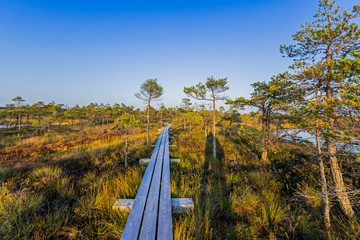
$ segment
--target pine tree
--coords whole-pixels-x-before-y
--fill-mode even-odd
[[[163,94],[163,87],[162,87],[157,83],[157,79],[153,79],[147,79],[140,87],[140,91],[134,95],[136,96],[136,97],[147,103],[147,144],[148,146],[150,141],[149,138],[149,131],[150,117],[150,113],[151,101],[155,100],[159,100],[159,99]]]
[[[11,100],[14,101],[16,104],[16,110],[18,114],[17,116],[18,120],[18,124],[19,132],[20,134],[22,130],[21,126],[22,110],[22,102],[26,101],[21,97],[19,96],[16,97]]]
[[[259,119],[261,126],[260,131],[250,131],[243,129],[246,135],[252,135],[255,137],[260,137],[260,141],[257,145],[260,151],[260,161],[264,163],[268,162],[268,150],[271,143],[271,137],[275,140],[286,135],[276,137],[272,132],[274,124],[284,120],[286,117],[286,108],[301,97],[301,92],[296,89],[291,82],[287,79],[289,75],[287,72],[273,77],[270,82],[256,82],[251,85],[254,89],[249,99],[242,97],[232,100],[228,99],[226,103],[232,105],[232,107],[242,110],[247,106],[249,106],[257,109],[260,115]]]
[[[201,82],[194,86],[188,87],[184,87],[184,93],[193,98],[197,100],[211,101],[213,105],[213,157],[215,161],[216,159],[216,105],[216,101],[226,99],[222,96],[219,94],[222,93],[229,89],[229,86],[227,86],[228,81],[227,78],[224,78],[216,80],[213,76],[207,78],[207,80],[204,84],[202,83]],[[208,98],[207,94],[208,95],[209,93],[210,97]]]
[[[129,114],[130,113],[124,113],[122,116],[116,119],[115,124],[112,129],[115,129],[120,131],[125,134],[125,168],[128,168],[128,138],[129,134],[131,134],[134,128],[135,127],[139,125],[141,123],[137,120],[136,120],[134,116]]]
[[[353,216],[354,214],[344,183],[337,156],[336,140],[340,138],[340,134],[337,129],[337,125],[341,113],[337,111],[341,109],[341,101],[339,101],[341,93],[340,86],[347,81],[337,74],[335,67],[340,59],[346,58],[351,52],[360,50],[360,31],[357,24],[353,21],[360,16],[360,10],[359,6],[354,6],[351,13],[344,11],[340,14],[340,7],[334,7],[336,1],[320,0],[318,12],[314,15],[315,21],[302,25],[302,30],[298,31],[292,36],[296,44],[281,46],[281,52],[291,58],[295,60],[294,68],[301,68],[306,64],[313,64],[314,67],[321,67],[322,76],[317,79],[317,86],[312,86],[320,91],[319,100],[316,104],[318,110],[318,114],[322,115],[321,119],[320,134],[326,139],[327,153],[335,186],[335,192],[341,208],[346,215]],[[308,91],[308,95],[314,94],[314,92]],[[315,126],[320,125],[319,121],[316,121]],[[308,80],[313,82],[313,79]]]

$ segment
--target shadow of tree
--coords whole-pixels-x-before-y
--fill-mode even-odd
[[[224,166],[225,156],[223,147],[216,138],[217,150],[217,159],[214,159],[212,154],[213,148],[213,134],[211,133],[206,137],[205,150],[204,155],[205,159],[203,169],[203,173],[201,181],[201,194],[199,204],[202,210],[201,213],[204,214],[204,219],[208,217],[210,222],[209,227],[213,234],[213,239],[232,239],[229,235],[229,227],[234,226],[234,216],[231,210],[231,202],[230,198],[231,188],[227,183],[226,179]]]

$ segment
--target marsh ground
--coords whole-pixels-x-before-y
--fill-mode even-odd
[[[137,159],[151,156],[152,147],[145,147],[146,134],[143,129],[138,129],[132,138],[129,157],[130,165],[129,169],[124,169],[124,139],[106,126],[96,126],[70,131],[57,132],[19,138],[15,135],[4,135],[1,141],[0,160],[0,235],[2,239],[119,239],[125,225],[128,213],[112,210],[112,206],[116,198],[134,198],[145,169],[137,164]],[[225,137],[221,132],[217,135],[219,159],[215,160],[211,157],[212,134],[205,137],[200,127],[196,126],[191,130],[184,131],[181,124],[174,123],[172,133],[174,137],[173,142],[177,147],[171,150],[171,158],[181,158],[181,163],[172,163],[171,168],[171,185],[172,197],[192,197],[195,205],[194,213],[173,216],[174,239],[321,239],[325,238],[321,221],[321,200],[319,193],[318,172],[316,162],[311,152],[311,147],[284,141],[277,144],[269,155],[270,163],[260,163],[253,143],[235,133],[230,137]],[[347,219],[340,214],[335,203],[332,209],[333,239],[356,239],[360,233],[360,226],[357,221]],[[357,162],[345,157],[343,163],[346,183],[358,188],[359,175]],[[154,143],[159,126],[153,126],[151,134]]]

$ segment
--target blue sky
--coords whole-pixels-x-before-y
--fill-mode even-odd
[[[279,51],[280,44],[291,43],[291,35],[300,29],[300,25],[311,20],[317,9],[317,0],[221,0],[217,1],[207,0],[160,1],[80,0],[0,0],[0,107],[10,102],[13,97],[22,96],[29,105],[38,101],[63,103],[71,106],[75,104],[86,105],[92,102],[105,103],[123,103],[140,107],[144,105],[133,96],[144,80],[156,77],[165,90],[162,100],[166,107],[179,105],[184,97],[183,87],[193,85],[212,75],[216,78],[228,77],[230,88],[226,95],[233,98],[240,96],[248,96],[252,90],[250,84],[256,81],[266,81],[273,75],[287,70],[290,60],[282,57]],[[342,0],[336,3],[347,9],[359,0]]]

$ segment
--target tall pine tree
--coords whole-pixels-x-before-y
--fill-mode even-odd
[[[338,159],[336,154],[337,152],[336,141],[342,137],[338,127],[340,124],[342,113],[341,100],[341,87],[348,80],[336,73],[335,67],[341,59],[348,57],[351,52],[360,50],[360,31],[354,20],[360,16],[360,10],[359,6],[354,6],[351,12],[344,11],[340,13],[340,7],[334,7],[336,1],[320,0],[318,12],[314,15],[315,21],[302,25],[302,29],[293,35],[293,39],[296,44],[281,46],[281,52],[291,58],[295,61],[294,67],[302,69],[307,63],[313,68],[321,67],[321,74],[317,77],[317,81],[313,88],[307,88],[307,96],[310,100],[304,104],[304,110],[310,106],[314,92],[318,91],[318,99],[316,103],[317,114],[322,116],[316,118],[322,121],[315,121],[314,124],[319,131],[319,134],[325,138],[327,150],[327,155],[330,162],[331,170],[335,186],[335,193],[341,208],[346,215],[353,216],[354,214],[344,183]],[[303,78],[302,81],[294,80],[297,84],[308,84],[307,80],[313,82],[314,78]]]

